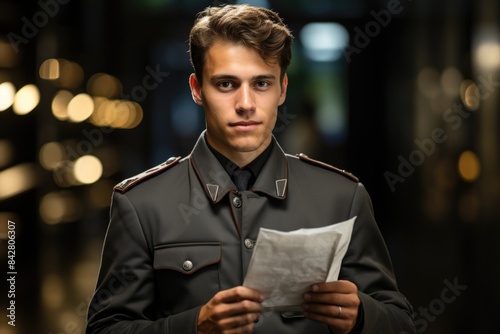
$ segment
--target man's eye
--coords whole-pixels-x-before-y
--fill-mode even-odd
[[[259,88],[265,88],[269,86],[269,83],[265,81],[260,81],[256,83],[256,86]]]
[[[216,85],[219,87],[225,89],[232,88],[233,86],[231,82],[221,82]]]

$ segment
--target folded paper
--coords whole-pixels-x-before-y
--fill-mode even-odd
[[[337,281],[343,257],[347,250],[351,237],[353,227],[356,217],[348,220],[319,228],[307,228],[286,232],[262,228],[260,229],[253,253],[243,285],[261,292],[267,298],[263,303],[264,310],[269,311],[292,312],[300,312],[304,293],[310,290],[311,285],[321,282]]]

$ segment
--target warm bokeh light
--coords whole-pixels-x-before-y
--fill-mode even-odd
[[[14,155],[14,148],[13,143],[7,140],[0,140],[0,168],[4,167],[8,165],[12,162]]]
[[[39,155],[39,160],[42,167],[48,170],[54,170],[58,165],[65,157],[65,153],[64,148],[62,144],[57,142],[50,142],[43,145],[40,150]]]
[[[76,123],[81,122],[85,120],[90,117],[94,109],[94,103],[92,97],[87,94],[82,93],[75,96],[69,103],[67,108],[68,116],[69,120]]]
[[[125,128],[130,129],[132,129],[136,127],[142,122],[143,118],[143,110],[141,106],[138,103],[134,102],[128,102],[134,107],[133,111],[134,111],[130,118],[128,123],[127,123]]]
[[[458,166],[459,174],[465,181],[470,182],[476,181],[480,174],[481,166],[479,159],[475,153],[471,151],[465,151],[459,156]]]
[[[94,111],[91,116],[89,120],[93,125],[101,127],[108,126],[112,122],[107,118],[110,118],[110,114],[107,110],[112,107],[109,105],[113,103],[106,98],[102,97],[94,97]]]
[[[13,106],[14,112],[19,115],[24,115],[29,113],[39,104],[40,100],[40,94],[38,88],[32,84],[28,84],[20,89],[15,95]]]
[[[58,192],[52,192],[47,194],[40,200],[39,211],[41,219],[46,223],[51,225],[54,224],[72,222],[80,219],[83,213],[83,209],[81,204],[74,194],[69,191],[62,191]]]
[[[47,80],[51,80],[56,86],[69,89],[74,89],[81,85],[83,81],[84,77],[84,72],[82,67],[78,64],[74,62],[64,59],[60,59],[52,58],[44,61],[39,68],[39,72],[40,78]]]
[[[5,110],[9,108],[14,102],[15,94],[16,94],[15,87],[11,82],[4,82],[0,84],[0,112]]]
[[[128,129],[136,127],[142,120],[143,115],[142,110],[139,104],[129,101],[119,101],[114,104],[114,108],[113,112],[114,116],[110,124],[111,127],[118,128]]]
[[[480,106],[479,92],[478,89],[477,85],[473,82],[471,81],[467,81],[468,85],[465,88],[465,90],[462,99],[464,104],[468,109],[473,111],[477,110]]]
[[[73,186],[78,184],[74,177],[73,172],[74,162],[67,160],[63,160],[57,164],[53,170],[53,179],[56,185],[64,188]]]
[[[41,290],[42,301],[44,305],[47,309],[59,309],[63,305],[64,299],[63,281],[61,277],[54,274],[50,274],[45,276],[42,283]]]
[[[102,176],[103,168],[101,161],[97,157],[90,155],[86,155],[79,158],[75,161],[73,173],[75,178],[77,182],[84,184],[91,184],[97,181]]]
[[[74,97],[72,93],[66,90],[59,90],[53,98],[51,107],[53,115],[58,119],[63,121],[68,119],[68,106],[70,102]]]
[[[23,163],[4,170],[0,172],[0,201],[14,196],[24,192],[31,189],[36,186],[37,181],[36,174],[36,169],[34,164],[30,163]]]
[[[60,76],[56,83],[63,88],[72,89],[76,88],[82,84],[84,77],[84,72],[81,66],[75,62],[64,60],[60,60]]]
[[[488,69],[494,69],[500,67],[500,44],[496,42],[486,42],[481,44],[480,44],[476,50],[475,55],[477,63],[483,68]]]
[[[41,65],[39,70],[39,74],[40,78],[47,80],[55,80],[60,78],[60,61],[57,59],[46,59]]]
[[[123,100],[110,100],[100,97],[94,98],[95,109],[90,119],[91,123],[96,126],[117,128],[124,129],[131,129],[137,127],[141,122],[143,118],[143,111],[141,106],[135,102]]]
[[[88,81],[87,85],[87,89],[88,93],[94,96],[105,97],[110,99],[119,97],[122,92],[122,85],[120,81],[115,77],[111,75],[103,73],[97,73],[91,77]]]

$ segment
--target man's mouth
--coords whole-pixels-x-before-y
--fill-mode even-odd
[[[230,123],[229,125],[233,128],[240,131],[247,131],[252,130],[259,126],[261,124],[260,122],[252,121],[240,121],[238,122]]]

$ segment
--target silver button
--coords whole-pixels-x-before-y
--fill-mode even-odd
[[[234,206],[234,207],[239,208],[242,206],[242,202],[240,198],[238,197],[234,197],[232,201]]]
[[[193,267],[193,263],[189,260],[187,260],[183,262],[182,266],[185,271],[190,271]]]
[[[247,238],[244,240],[244,244],[247,249],[253,249],[255,244],[251,239]]]

